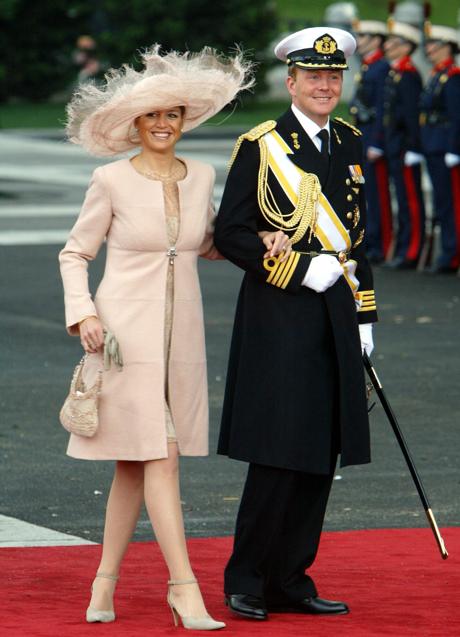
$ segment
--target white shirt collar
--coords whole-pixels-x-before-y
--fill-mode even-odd
[[[325,127],[320,127],[303,113],[293,104],[291,104],[292,111],[307,134],[312,140],[319,142],[319,138],[315,136],[321,131],[319,130],[325,129],[330,135],[330,122],[329,117]]]

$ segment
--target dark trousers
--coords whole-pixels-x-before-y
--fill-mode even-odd
[[[249,594],[264,599],[268,605],[298,600],[317,595],[314,582],[304,571],[313,564],[317,553],[324,517],[333,477],[333,467],[331,475],[318,475],[250,463],[237,519],[233,552],[225,570],[225,594]],[[330,466],[335,467],[336,453]]]
[[[415,165],[410,167],[405,166],[402,158],[389,158],[389,168],[390,176],[395,188],[398,208],[398,226],[395,256],[410,261],[418,260],[422,248],[425,235],[425,210],[421,182],[421,165]]]
[[[381,158],[373,162],[364,161],[363,166],[363,170],[366,182],[365,185],[365,190],[367,205],[366,228],[366,251],[369,257],[381,259],[387,256],[392,240],[392,213],[389,186],[388,166],[385,158]]]
[[[445,164],[444,155],[426,155],[426,161],[428,170],[433,189],[434,223],[439,223],[441,230],[441,253],[438,258],[437,265],[444,267],[459,267],[460,246],[458,244],[458,237],[460,233],[456,227],[456,223],[455,206],[453,194],[453,183],[451,171]]]

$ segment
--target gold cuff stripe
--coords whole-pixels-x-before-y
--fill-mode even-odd
[[[357,312],[363,312],[376,310],[375,291],[373,290],[366,290],[364,291],[360,291],[355,294],[356,299],[360,301],[360,306]]]
[[[264,265],[265,269],[269,270],[270,274],[267,279],[267,283],[273,283],[273,279],[279,274],[279,267],[284,268],[285,263],[279,263],[279,257],[275,256],[276,257],[271,257],[264,259]]]
[[[291,279],[300,258],[300,253],[295,252],[291,252],[291,254],[287,260],[283,262],[279,262],[279,257],[271,257],[264,259],[264,269],[271,271],[266,281],[266,282],[281,288],[285,289]]]
[[[280,280],[283,278],[283,274],[285,270],[289,268],[290,263],[292,262],[293,254],[291,253],[290,257],[285,261],[279,264],[277,267],[275,275],[272,279],[271,283],[274,285],[280,286]]]
[[[275,285],[281,287],[283,281],[288,273],[291,266],[295,258],[295,253],[291,252],[291,254],[287,260],[280,265],[277,275],[274,278],[272,282]]]
[[[285,289],[290,281],[292,277],[297,266],[298,262],[300,258],[300,254],[298,253],[294,253],[294,259],[293,259],[289,268],[284,277],[284,280],[280,281],[279,283],[282,289]]]

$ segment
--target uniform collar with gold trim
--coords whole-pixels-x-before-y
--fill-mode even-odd
[[[303,113],[293,104],[291,104],[291,109],[294,115],[299,122],[305,132],[319,150],[320,148],[320,141],[317,137],[317,135],[320,131],[324,129],[330,134],[330,121],[329,119],[324,127],[320,127]]]

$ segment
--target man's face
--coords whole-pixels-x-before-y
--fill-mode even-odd
[[[357,44],[357,51],[359,55],[364,56],[378,49],[381,45],[381,37],[369,34],[357,34],[356,38]]]
[[[397,36],[390,35],[387,39],[384,44],[384,51],[385,55],[389,61],[393,61],[403,57],[410,54],[411,49],[411,45],[406,41],[404,39]]]
[[[341,70],[309,70],[297,68],[295,72],[295,77],[288,76],[286,82],[287,87],[292,99],[293,104],[308,117],[320,126],[324,126],[331,112],[336,108],[341,96],[343,80],[343,74]]]
[[[450,46],[438,41],[428,40],[425,46],[425,51],[427,56],[431,63],[435,65],[443,61],[451,56]]]

